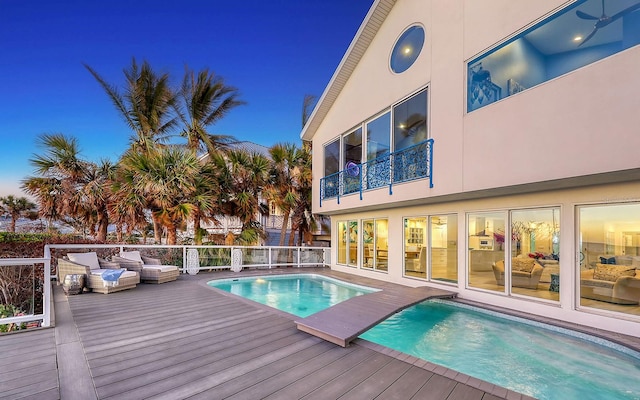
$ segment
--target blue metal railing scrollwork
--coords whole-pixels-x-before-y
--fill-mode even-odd
[[[336,198],[339,205],[341,196],[353,193],[359,192],[361,201],[363,191],[375,189],[385,186],[389,186],[389,193],[392,194],[393,184],[415,180],[429,178],[429,187],[433,188],[433,138],[392,153],[386,154],[361,164],[356,164],[352,162],[348,162],[345,169],[320,179],[320,208],[324,199]]]

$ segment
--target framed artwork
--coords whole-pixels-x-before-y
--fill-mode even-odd
[[[514,79],[511,78],[507,80],[507,92],[509,96],[520,92],[525,90],[526,88],[514,80]]]
[[[495,102],[501,98],[501,87],[492,82],[490,72],[482,68],[482,62],[469,67],[468,72],[468,86],[467,101],[468,111],[472,111],[488,104]]]

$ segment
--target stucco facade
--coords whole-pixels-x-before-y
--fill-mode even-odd
[[[313,213],[332,216],[332,269],[410,285],[433,285],[458,291],[460,297],[639,336],[640,312],[637,305],[613,306],[581,300],[581,274],[598,264],[596,255],[620,253],[640,257],[634,241],[640,229],[640,215],[613,219],[602,227],[602,246],[595,246],[586,240],[589,218],[581,207],[640,203],[640,157],[636,156],[640,143],[637,93],[640,85],[640,46],[634,45],[470,112],[468,108],[469,63],[504,42],[508,41],[566,7],[589,7],[591,3],[544,0],[534,2],[454,0],[402,0],[375,2],[301,135],[313,143]],[[427,136],[434,141],[430,173],[433,187],[422,179],[376,188],[335,198],[322,198],[320,179],[325,176],[325,146],[358,126],[363,126],[363,148],[366,144],[366,122],[425,89],[427,98]],[[553,245],[548,245],[548,257],[559,261],[560,290],[556,297],[529,295],[511,287],[491,289],[471,283],[471,223],[482,213],[496,213],[506,226],[500,233],[515,237],[514,222],[519,210],[553,210],[554,220]],[[429,218],[434,215],[456,215],[457,238],[454,249],[457,278],[452,281],[434,280],[431,273],[418,277],[407,274],[407,223],[413,217]],[[367,242],[360,236],[351,243],[356,250],[354,262],[340,263],[338,222],[353,221],[362,233],[366,220],[386,220],[388,263],[383,270],[368,268],[364,255]],[[402,33],[411,26],[421,26],[425,33],[424,44],[415,62],[404,73],[394,73],[389,66],[390,51]],[[525,253],[515,241],[500,247],[504,261]],[[528,68],[528,63],[513,64],[504,73],[523,76],[516,68]],[[532,252],[536,246],[533,234],[526,244]],[[433,241],[426,233],[424,247]],[[514,47],[502,51],[507,58]],[[494,70],[494,83],[502,80]],[[358,41],[368,35],[365,47]],[[496,229],[487,219],[487,229]]]

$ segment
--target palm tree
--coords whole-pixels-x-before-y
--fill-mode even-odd
[[[165,73],[160,75],[154,72],[149,63],[145,60],[140,67],[133,57],[131,66],[124,70],[125,84],[124,94],[120,93],[118,87],[108,83],[93,69],[85,63],[85,67],[90,72],[102,87],[127,125],[135,133],[131,138],[131,146],[134,151],[148,152],[159,143],[166,141],[168,132],[176,126],[178,119],[174,112],[176,105],[176,95],[170,86],[169,75]]]
[[[165,227],[167,231],[167,244],[177,244],[177,229],[182,226],[188,217],[193,214],[195,208],[192,202],[197,180],[202,178],[202,165],[192,151],[173,146],[169,146],[155,149],[146,153],[127,152],[121,161],[121,177],[119,181],[118,196],[122,196],[127,193],[131,193],[135,198],[142,199],[150,209],[156,221]]]
[[[260,200],[260,195],[263,191],[268,180],[269,166],[269,161],[265,156],[258,153],[249,153],[243,150],[233,149],[224,154],[217,154],[210,158],[216,169],[225,169],[220,175],[219,180],[222,184],[219,189],[228,193],[224,201],[223,208],[226,214],[238,217],[242,223],[242,231],[239,240],[245,243],[254,243],[265,234],[256,218],[263,210]]]
[[[16,232],[16,220],[26,213],[34,209],[36,205],[25,197],[21,197],[17,198],[13,195],[9,195],[5,197],[0,197],[0,202],[4,204],[3,208],[9,213],[11,217],[10,232]]]
[[[295,145],[288,143],[280,143],[271,147],[269,151],[272,160],[270,172],[270,180],[264,193],[265,197],[274,203],[283,213],[283,222],[281,230],[279,246],[284,246],[289,218],[298,201],[299,195],[296,190],[298,185],[297,178],[298,169],[297,166],[299,154]]]
[[[214,135],[208,132],[208,128],[217,123],[234,108],[245,103],[239,100],[238,90],[234,87],[225,85],[223,78],[206,69],[201,70],[196,76],[194,71],[186,69],[179,96],[183,104],[177,111],[184,126],[179,135],[187,139],[187,147],[197,152],[203,150],[211,154],[222,149],[227,149],[229,144],[237,141],[232,136],[222,135]]]
[[[299,231],[299,243],[303,243],[305,235],[315,229],[316,221],[314,216],[311,212],[312,208],[312,158],[310,145],[307,141],[298,152],[297,165],[297,185],[296,189],[297,195],[297,201],[292,212],[292,233],[290,237],[289,245],[293,246],[293,232]]]
[[[206,151],[210,156],[222,150],[226,150],[230,144],[236,141],[234,137],[226,135],[216,135],[208,133],[208,128],[216,123],[221,119],[232,109],[244,103],[238,99],[239,94],[236,88],[225,85],[224,80],[207,69],[203,69],[197,74],[187,68],[183,80],[179,95],[182,104],[176,110],[185,128],[179,134],[187,140],[187,147],[195,153]],[[216,221],[214,213],[218,211],[215,188],[207,186],[208,179],[201,179],[196,182],[194,197],[192,203],[195,207],[194,214],[195,244],[201,244],[203,232],[200,221]],[[210,175],[210,170],[202,177]]]
[[[135,152],[148,153],[160,144],[166,141],[171,130],[177,126],[178,118],[175,112],[177,105],[177,97],[170,85],[168,74],[157,74],[146,60],[139,67],[134,57],[131,66],[124,70],[125,80],[124,94],[120,93],[118,87],[108,83],[93,69],[85,63],[85,66],[103,88],[127,125],[134,133],[131,138],[131,147],[129,151]],[[152,214],[155,240],[157,244],[161,241],[160,223],[154,214]]]
[[[62,134],[43,134],[38,139],[38,144],[45,148],[45,154],[35,155],[30,161],[35,169],[36,176],[27,177],[22,184],[22,189],[35,197],[39,201],[41,215],[49,220],[49,226],[52,220],[60,220],[77,221],[83,228],[87,228],[93,233],[97,224],[97,239],[102,241],[106,240],[107,230],[109,219],[107,209],[111,196],[109,175],[113,167],[108,161],[104,161],[99,165],[80,159],[78,144],[76,139]]]

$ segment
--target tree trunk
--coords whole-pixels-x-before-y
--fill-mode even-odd
[[[292,226],[292,228],[290,232],[289,241],[288,246],[294,246],[295,244],[295,233],[296,229]]]
[[[177,227],[175,223],[171,222],[169,223],[168,223],[166,227],[167,229],[167,244],[170,245],[175,245],[177,241]]]
[[[16,220],[17,220],[19,216],[16,216],[16,215],[12,213],[11,215],[11,219],[10,232],[11,232],[15,233],[16,229]]]
[[[280,246],[284,246],[287,230],[288,223],[290,212],[289,210],[285,210],[284,212],[282,225],[281,230],[279,245]]]
[[[117,223],[116,226],[116,239],[118,243],[122,243],[123,233],[123,224],[121,223]]]
[[[202,243],[202,234],[200,231],[201,227],[201,223],[200,210],[198,209],[197,208],[194,214],[194,241],[196,245],[201,245]]]
[[[155,244],[161,244],[161,237],[162,227],[157,218],[154,212],[152,212],[153,227],[154,233],[154,240]]]
[[[109,226],[108,215],[107,216],[105,211],[99,211],[98,214],[98,228],[97,237],[96,237],[98,241],[106,242],[107,236],[108,224]]]

